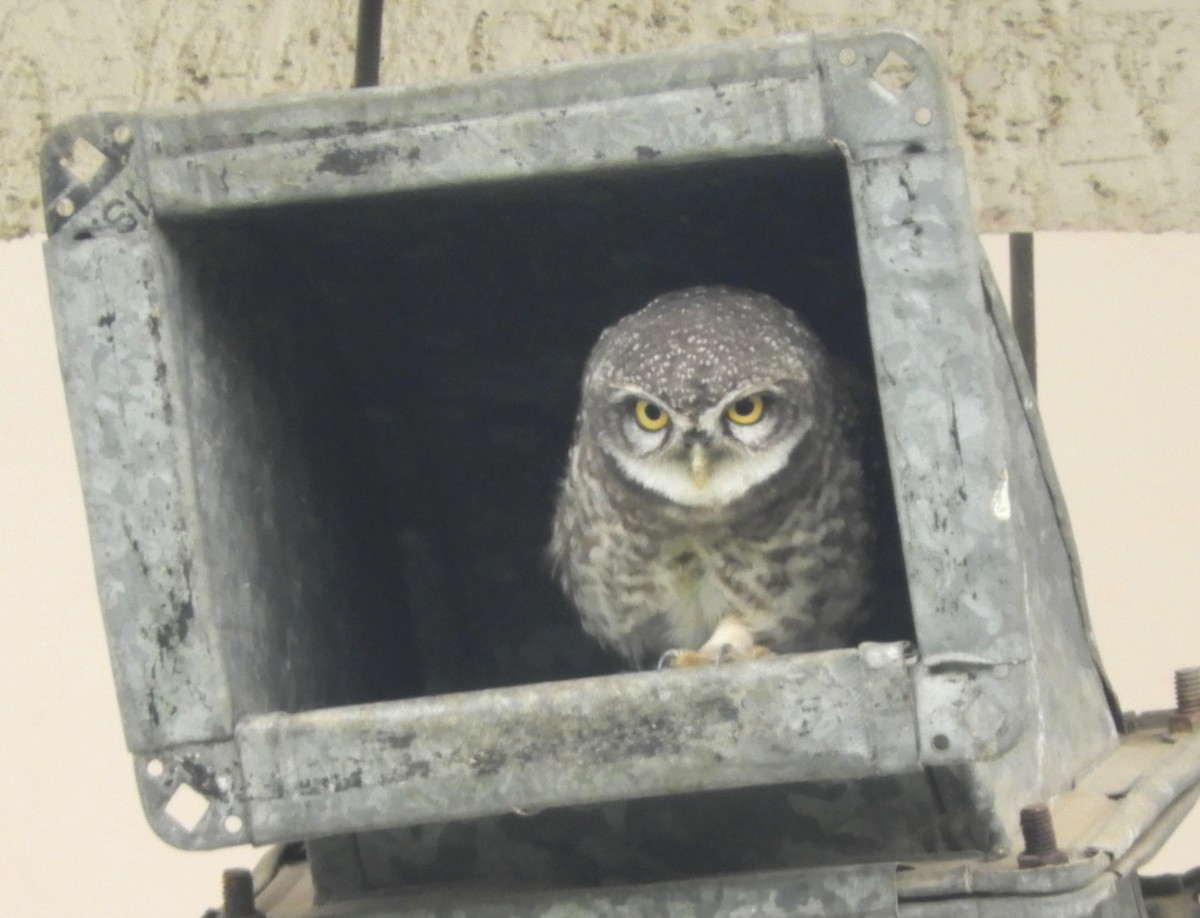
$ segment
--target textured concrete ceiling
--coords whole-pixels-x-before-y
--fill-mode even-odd
[[[752,35],[897,23],[920,32],[943,57],[968,165],[978,226],[982,232],[1036,229],[1200,230],[1200,31],[1200,4],[1192,0],[903,0],[623,0],[392,0],[385,4],[383,83],[409,83]],[[158,108],[348,87],[352,79],[356,0],[262,0],[234,3],[212,0],[170,4],[160,0],[0,0],[0,235],[3,239],[42,229],[36,156],[49,126],[81,112]]]

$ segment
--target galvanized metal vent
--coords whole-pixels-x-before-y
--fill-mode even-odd
[[[607,819],[591,806],[617,800],[642,828],[722,812],[734,799],[679,794],[737,793],[753,813],[790,813],[771,838],[784,841],[806,826],[809,848],[773,848],[741,865],[695,859],[693,871],[860,861],[878,838],[877,855],[915,858],[975,848],[997,857],[1011,849],[1021,805],[1059,791],[1117,742],[1088,637],[1068,528],[1012,333],[970,227],[962,167],[931,59],[909,35],[877,31],[686,50],[428,89],[383,89],[196,112],[83,118],[59,128],[44,153],[50,268],[60,345],[125,727],[151,824],[169,842],[192,848],[368,832],[350,847],[396,864],[391,829],[549,808],[528,832],[558,821]],[[875,375],[894,488],[891,601],[857,647],[692,673],[621,674],[579,633],[541,558],[585,355],[601,328],[666,288],[722,282],[764,290],[799,309],[833,349]]]

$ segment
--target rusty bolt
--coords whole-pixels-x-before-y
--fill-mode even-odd
[[[1049,808],[1044,804],[1039,803],[1024,807],[1020,812],[1020,822],[1026,850],[1018,856],[1018,866],[1023,869],[1067,863],[1068,857],[1057,845],[1056,837]]]
[[[255,907],[253,881],[250,871],[238,868],[224,870],[222,877],[223,899],[223,918],[261,918],[261,913]]]

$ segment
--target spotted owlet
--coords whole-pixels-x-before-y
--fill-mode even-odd
[[[561,585],[580,613],[585,631],[635,664],[690,665],[844,646],[867,616],[876,533],[868,485],[863,382],[832,357],[789,309],[765,294],[726,287],[698,287],[667,293],[604,331],[587,361],[573,444],[554,519],[550,551]]]

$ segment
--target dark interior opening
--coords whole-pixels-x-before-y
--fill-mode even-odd
[[[178,338],[189,378],[193,437],[210,449],[212,468],[196,470],[205,513],[227,501],[230,521],[253,505],[260,520],[243,536],[210,549],[231,566],[230,585],[250,577],[262,595],[255,608],[267,621],[234,628],[289,655],[288,677],[277,686],[271,665],[245,659],[269,697],[242,703],[245,709],[293,709],[602,674],[623,668],[585,636],[549,573],[545,552],[553,504],[570,438],[584,359],[602,329],[660,293],[686,285],[720,283],[759,289],[792,306],[838,355],[873,374],[848,179],[842,157],[832,154],[738,159],[548,177],[323,203],[167,226],[187,292]],[[866,639],[910,638],[913,626],[891,517],[885,521],[892,588]],[[211,420],[227,401],[247,404],[242,421]],[[293,546],[280,571],[273,540]]]

